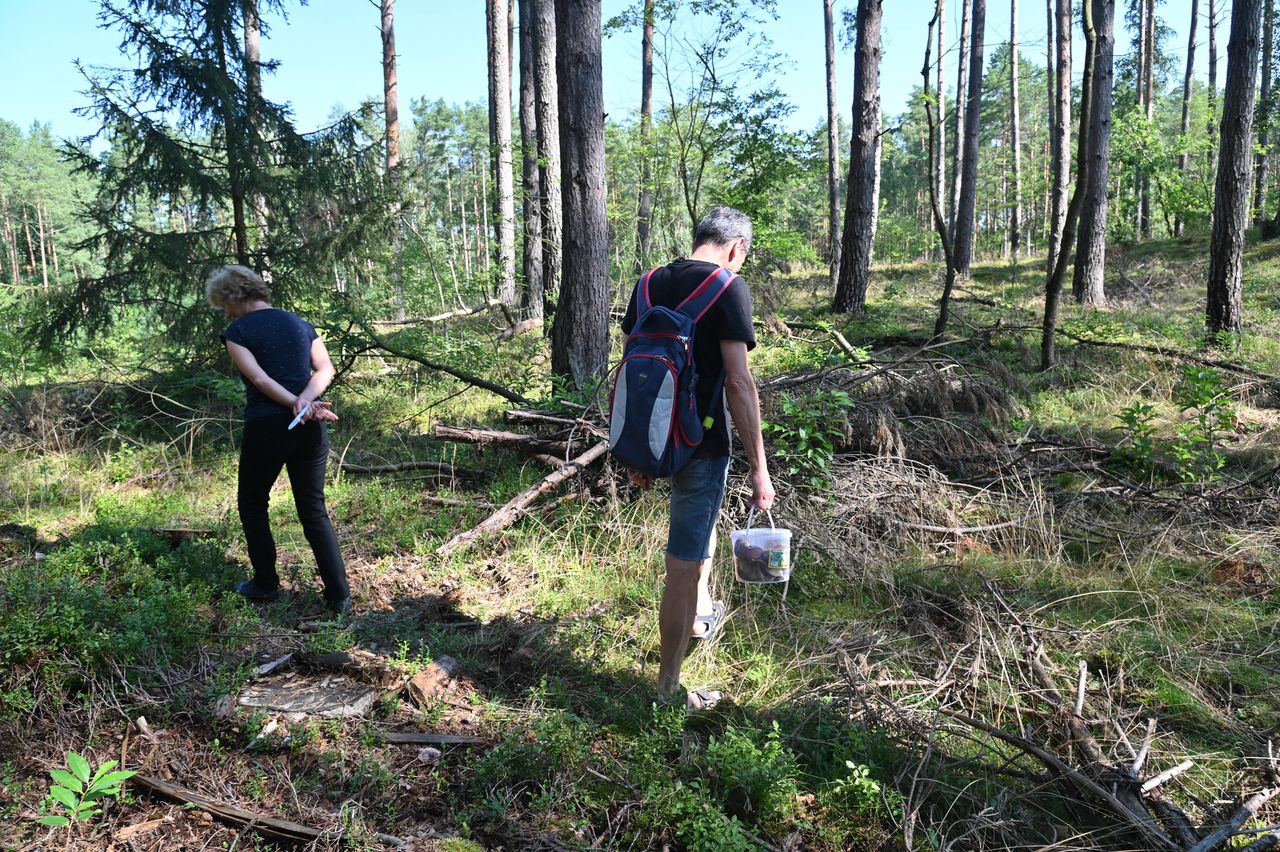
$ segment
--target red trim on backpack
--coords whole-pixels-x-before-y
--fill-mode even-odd
[[[701,296],[715,278],[719,276],[722,271],[728,271],[726,267],[720,266],[712,273],[691,292],[689,296],[678,304],[674,309],[680,311],[685,305]],[[730,273],[730,282],[732,279],[732,273]]]
[[[640,282],[641,293],[644,305],[642,310],[641,305],[637,305],[637,319],[641,315],[649,310],[653,307],[652,302],[649,296],[649,281],[653,273],[657,271],[660,267],[654,267],[643,276]]]
[[[695,323],[701,320],[702,318],[718,300],[730,286],[736,276],[732,272],[729,277],[714,298],[710,302],[707,307],[694,318]]]

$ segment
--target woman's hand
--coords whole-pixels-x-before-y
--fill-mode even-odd
[[[336,421],[340,418],[331,410],[332,404],[328,402],[320,401],[313,401],[307,414],[304,418],[305,423],[313,421],[324,422]]]

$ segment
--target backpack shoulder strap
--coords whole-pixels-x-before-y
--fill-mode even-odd
[[[690,317],[697,323],[728,288],[736,276],[731,270],[722,266],[710,275],[684,300],[675,309]]]
[[[637,283],[636,288],[636,315],[637,319],[652,308],[652,303],[649,294],[649,282],[651,277],[660,267],[654,267],[644,274]]]

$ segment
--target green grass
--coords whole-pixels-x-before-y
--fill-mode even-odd
[[[501,423],[502,400],[410,366],[392,374],[358,373],[332,395],[343,419],[330,433],[335,452],[351,462],[439,460],[482,471],[476,482],[333,473],[328,495],[357,596],[356,617],[299,634],[300,621],[318,609],[318,582],[285,485],[273,492],[272,515],[289,599],[257,609],[226,593],[247,564],[235,512],[235,403],[213,374],[171,382],[168,396],[204,413],[201,428],[158,414],[148,395],[112,390],[107,429],[51,421],[45,431],[6,433],[0,455],[0,512],[21,527],[0,541],[0,744],[33,718],[61,735],[46,742],[23,739],[0,769],[0,814],[17,814],[41,792],[36,781],[64,747],[116,748],[82,712],[109,691],[130,715],[145,714],[174,731],[194,772],[226,773],[243,800],[285,818],[340,820],[352,838],[429,824],[454,837],[436,848],[519,848],[547,834],[573,849],[596,840],[616,848],[749,849],[799,831],[805,849],[894,848],[906,795],[920,795],[916,844],[943,846],[982,807],[1016,808],[1022,838],[1043,843],[1076,817],[1054,795],[993,769],[987,744],[940,722],[931,745],[849,684],[858,677],[918,682],[945,673],[970,685],[962,693],[886,688],[923,720],[946,700],[1018,732],[1021,718],[1049,737],[1046,709],[1022,684],[1020,638],[991,598],[994,587],[1024,620],[1043,631],[1061,690],[1072,692],[1077,660],[1088,661],[1091,713],[1121,717],[1136,742],[1148,716],[1158,719],[1161,767],[1196,755],[1191,787],[1201,798],[1240,788],[1240,759],[1256,756],[1260,734],[1280,726],[1276,590],[1249,595],[1212,579],[1213,566],[1230,553],[1274,565],[1280,552],[1266,518],[1171,517],[1118,500],[1089,502],[1092,530],[1078,529],[1080,500],[1110,481],[1090,468],[1047,473],[1036,485],[1056,539],[982,537],[962,554],[946,536],[921,536],[862,561],[798,525],[824,516],[812,478],[786,483],[777,516],[814,541],[799,548],[785,606],[778,590],[734,583],[727,546],[717,553],[717,590],[732,612],[718,643],[694,648],[684,666],[686,684],[728,688],[733,701],[709,718],[688,718],[653,705],[666,505],[662,488],[640,493],[618,482],[615,503],[594,472],[576,482],[584,497],[530,516],[473,549],[439,560],[434,549],[546,474],[544,465],[514,452],[443,444],[429,437],[434,423]],[[990,377],[1014,397],[1009,421],[960,413],[947,420],[1010,447],[1031,434],[1087,444],[1118,442],[1118,412],[1138,398],[1154,405],[1159,440],[1175,435],[1177,365],[1156,355],[1061,342],[1062,364],[1039,373],[1037,323],[1043,274],[1028,260],[1013,281],[1007,263],[980,264],[961,294],[996,301],[957,303],[953,335],[969,340],[946,350],[940,369]],[[212,702],[244,685],[257,654],[373,648],[413,671],[444,654],[459,659],[467,713],[447,701],[424,709],[387,699],[366,722],[297,722],[250,750],[265,718],[213,719]],[[1135,297],[1098,311],[1064,305],[1062,326],[1090,337],[1194,351],[1199,344],[1203,239],[1130,247],[1114,263],[1157,295],[1158,309]],[[854,344],[886,335],[928,335],[941,278],[935,266],[877,268],[865,318],[830,317],[822,279],[799,273],[767,284],[786,319],[832,321]],[[439,336],[417,341],[425,350],[544,400],[545,340],[529,334],[500,349]],[[1227,358],[1278,373],[1275,244],[1250,245],[1246,269],[1247,316],[1259,324]],[[1227,478],[1245,478],[1280,463],[1268,437],[1277,428],[1264,388],[1230,387],[1244,431],[1226,440]],[[752,361],[762,379],[840,363],[844,357],[824,331],[777,335],[763,329]],[[490,747],[447,750],[436,765],[417,762],[414,750],[381,744],[370,731],[381,726],[484,733]],[[1003,518],[973,487],[956,489],[960,526]],[[207,527],[213,535],[171,548],[151,527]],[[1176,504],[1197,499],[1197,487],[1158,483]],[[421,494],[467,499],[465,507],[425,504]],[[731,491],[728,508],[740,514],[743,493]],[[456,803],[446,814],[431,799]]]

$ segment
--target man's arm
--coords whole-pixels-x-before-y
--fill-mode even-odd
[[[748,364],[746,343],[742,341],[722,340],[720,346],[725,369],[724,389],[733,421],[751,466],[752,505],[766,512],[773,504],[775,493],[767,467],[761,424],[761,418],[757,386]]]

